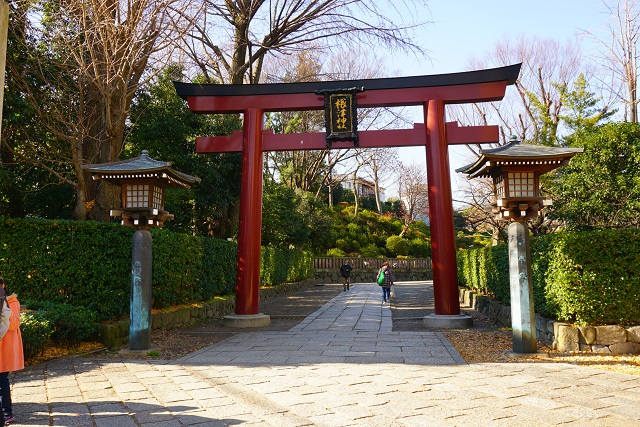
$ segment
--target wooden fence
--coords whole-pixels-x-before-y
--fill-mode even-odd
[[[412,258],[408,259],[386,258],[368,258],[346,257],[341,258],[335,257],[318,257],[314,259],[314,269],[339,269],[345,262],[350,264],[353,269],[377,269],[381,267],[383,262],[387,261],[394,269],[403,270],[410,270],[414,269],[421,270],[432,270],[432,260],[429,258]]]

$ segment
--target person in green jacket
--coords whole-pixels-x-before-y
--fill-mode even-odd
[[[390,294],[391,288],[394,283],[393,274],[390,268],[389,262],[384,261],[382,266],[378,272],[376,279],[378,283],[382,288],[382,304],[390,302]],[[384,279],[380,281],[380,277],[384,272]]]

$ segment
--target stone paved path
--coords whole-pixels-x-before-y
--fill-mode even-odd
[[[66,426],[285,426],[584,426],[640,426],[640,377],[557,363],[466,364],[438,332],[393,332],[389,307],[380,303],[378,287],[372,284],[357,284],[349,291],[338,295],[289,331],[254,331],[240,334],[176,361],[118,361],[69,358],[35,366],[16,374],[13,392],[17,422],[13,425]]]

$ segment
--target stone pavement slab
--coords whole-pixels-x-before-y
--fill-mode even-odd
[[[175,361],[105,360],[66,358],[33,366],[12,375],[15,425],[63,426],[332,426],[640,426],[640,377],[557,363],[510,363],[466,364],[438,331],[394,331],[390,308],[381,303],[380,289],[374,284],[355,284],[350,291],[341,293],[297,325],[287,331],[252,331],[239,334]]]

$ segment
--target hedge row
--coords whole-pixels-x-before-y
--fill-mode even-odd
[[[263,247],[261,251],[261,284],[276,284],[288,282],[295,282],[313,277],[314,270],[313,265],[314,258],[312,253],[288,249],[283,249],[271,247]]]
[[[130,277],[133,229],[115,224],[86,221],[36,220],[30,219],[0,219],[0,275],[4,277],[10,290],[19,294],[21,301],[45,301],[83,306],[95,311],[99,321],[124,317],[129,314]],[[185,303],[206,301],[215,296],[235,292],[237,244],[230,241],[179,234],[156,228],[152,232],[153,244],[153,308],[162,308]],[[270,285],[312,277],[313,260],[310,254],[294,250],[262,248],[261,285]]]
[[[640,324],[640,229],[626,229],[625,230],[560,233],[531,238],[532,278],[535,311],[542,315],[562,321],[586,325],[599,325],[616,324],[623,325]],[[458,252],[458,274],[461,285],[493,297],[503,304],[510,304],[509,287],[508,244],[498,246],[467,250]]]

